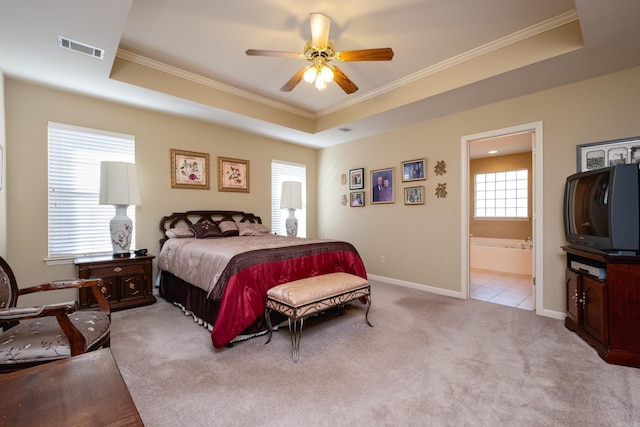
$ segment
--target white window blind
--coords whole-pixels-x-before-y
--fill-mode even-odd
[[[475,211],[474,216],[477,218],[528,218],[528,170],[525,169],[500,172],[480,173],[475,175]]]
[[[298,220],[298,228],[297,237],[306,237],[306,165],[290,163],[281,161],[272,160],[272,223],[271,228],[273,233],[286,236],[286,230],[285,223],[288,213],[288,209],[280,209],[281,187],[283,181],[297,181],[302,183],[302,209],[295,210],[295,215]]]
[[[48,231],[49,259],[68,258],[84,255],[112,252],[109,228],[109,222],[115,214],[115,207],[98,204],[100,183],[100,161],[121,161],[135,163],[135,140],[133,136],[49,122],[48,127]],[[126,213],[135,224],[135,206],[130,206]],[[135,249],[135,225],[131,247]]]

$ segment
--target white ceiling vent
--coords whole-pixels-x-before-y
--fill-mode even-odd
[[[58,43],[60,47],[66,49],[85,54],[96,58],[103,59],[104,57],[104,50],[60,36],[58,36]]]

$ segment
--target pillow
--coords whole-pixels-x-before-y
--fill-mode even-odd
[[[239,230],[237,224],[233,221],[221,221],[218,225],[219,228],[222,234],[222,236],[226,237],[237,236],[239,235]]]
[[[189,227],[195,234],[196,238],[202,239],[203,238],[219,238],[223,237],[222,233],[216,225],[216,224],[209,221],[204,221],[192,225]]]
[[[250,223],[241,222],[237,224],[240,236],[256,236],[271,232],[269,228],[262,224]]]
[[[253,224],[257,226],[258,233],[269,233],[271,232],[270,228],[263,224]]]
[[[165,235],[169,238],[189,238],[194,237],[194,234],[192,230],[186,227],[179,227],[175,228],[171,228],[165,231]]]

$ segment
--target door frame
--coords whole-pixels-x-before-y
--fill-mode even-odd
[[[461,201],[462,228],[461,233],[461,275],[462,281],[461,294],[465,299],[469,299],[470,291],[470,274],[469,225],[470,211],[469,200],[470,178],[469,173],[470,169],[469,144],[476,140],[499,137],[514,133],[533,132],[532,145],[532,172],[533,198],[532,202],[533,246],[533,278],[534,290],[533,294],[535,311],[537,315],[543,315],[544,311],[543,255],[543,164],[543,122],[533,122],[506,128],[493,130],[461,137],[461,180],[462,184]]]

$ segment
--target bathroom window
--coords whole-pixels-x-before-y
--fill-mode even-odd
[[[528,218],[528,169],[521,169],[501,172],[481,173],[475,175],[475,193],[474,218]]]

